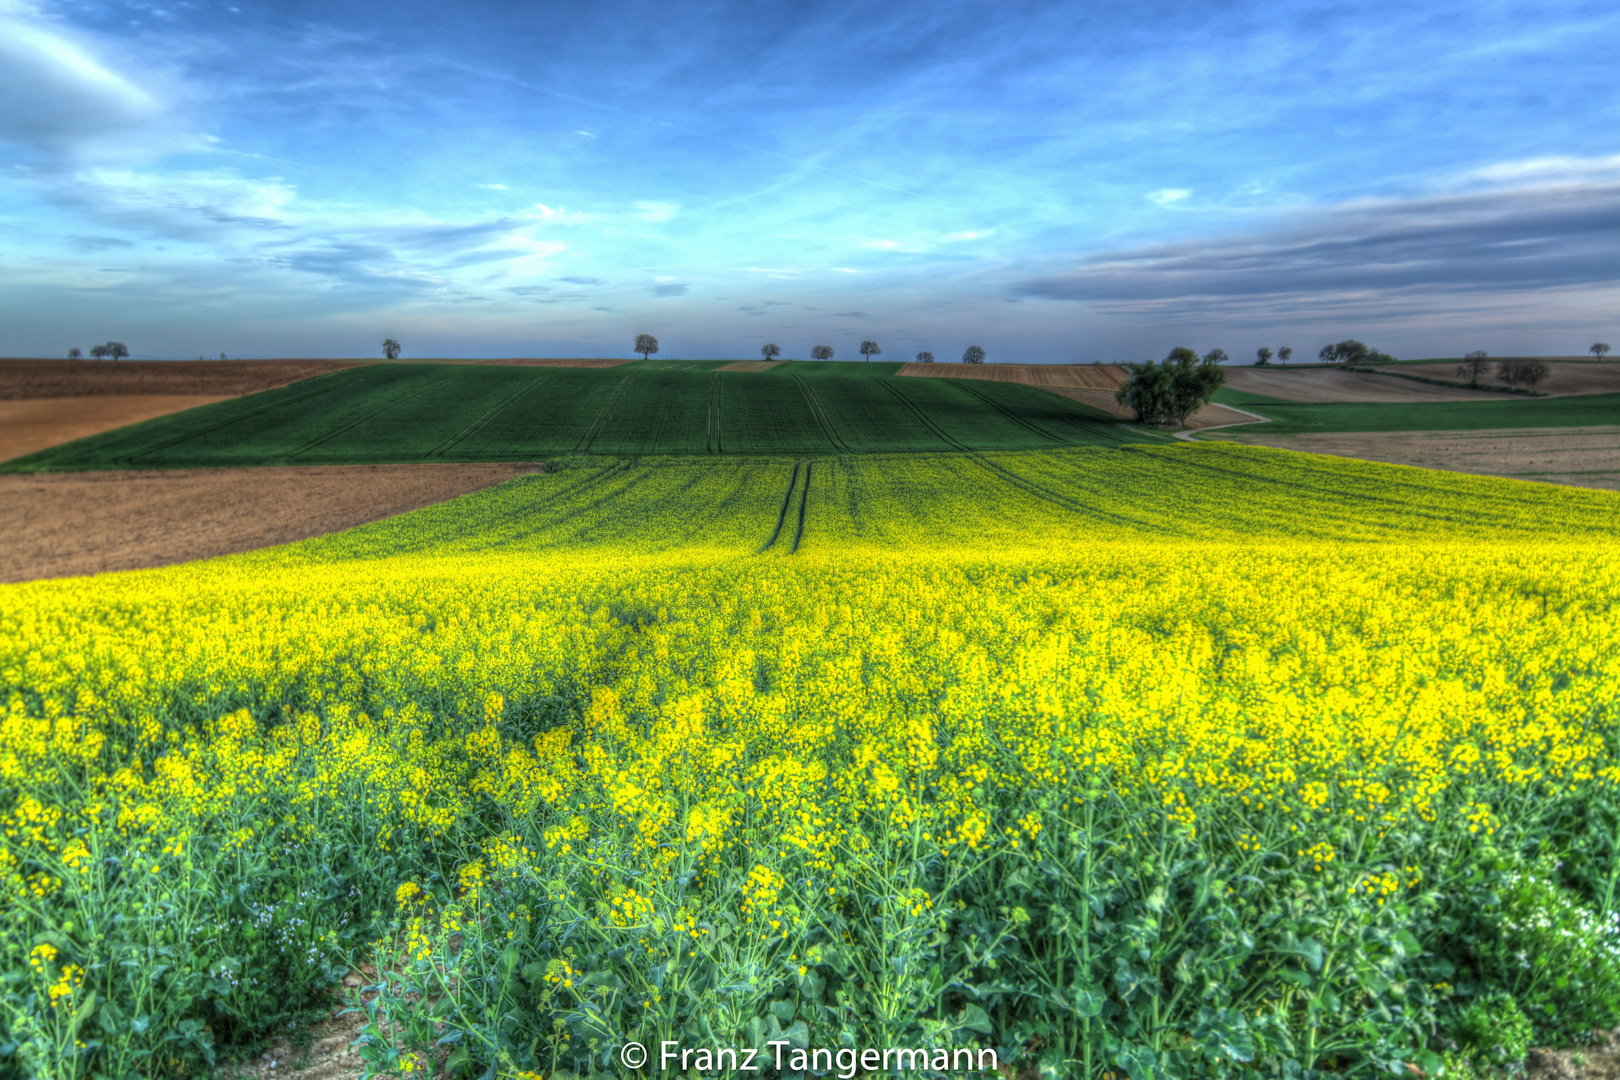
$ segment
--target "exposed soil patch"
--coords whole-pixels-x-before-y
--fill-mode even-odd
[[[1548,361],[1549,377],[1536,386],[1536,392],[1555,396],[1573,396],[1589,394],[1620,393],[1620,362]],[[1456,363],[1436,363],[1438,364],[1401,365],[1400,372],[1465,384],[1467,380],[1456,375]],[[1482,375],[1481,382],[1496,386],[1504,385],[1496,377],[1496,358],[1492,358],[1491,365]]]
[[[737,361],[720,367],[714,370],[721,371],[762,372],[771,370],[776,364],[769,361]]]
[[[471,362],[480,365],[594,368],[605,368],[638,362],[640,357],[628,359],[541,359],[519,358],[481,360]]]
[[[897,373],[902,376],[980,379],[984,380],[1018,382],[1047,389],[1062,387],[1111,391],[1123,385],[1128,378],[1125,369],[1116,365],[939,364],[904,363]]]
[[[436,464],[240,468],[197,470],[0,475],[0,583],[168,565],[295,541],[352,527],[447,500],[540,469],[536,464]]]
[[[1207,436],[1244,443],[1462,472],[1620,491],[1620,426],[1503,429],[1459,432],[1267,434],[1264,424],[1249,428],[1235,428]]]
[[[1303,368],[1297,369],[1244,367],[1227,369],[1226,385],[1235,390],[1301,403],[1382,403],[1479,400],[1503,400],[1502,394],[1460,387],[1440,386],[1378,374],[1323,368]],[[1427,369],[1430,365],[1402,369],[1432,378],[1419,368]],[[1456,365],[1447,365],[1448,375]]]
[[[104,431],[175,412],[224,400],[227,396],[175,394],[139,394],[0,400],[0,462]]]
[[[361,365],[358,361],[316,360],[202,361],[91,361],[21,359],[0,359],[0,400],[13,400],[111,395],[206,395],[220,397],[235,396],[286,385],[303,379]]]

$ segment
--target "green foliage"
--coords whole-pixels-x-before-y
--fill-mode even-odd
[[[1620,1024],[1620,914],[1601,915],[1559,886],[1548,872],[1515,871],[1505,874],[1495,889],[1500,905],[1484,909],[1473,943],[1475,972],[1485,985],[1500,986],[1518,1002],[1541,1041],[1553,1043],[1584,1042],[1593,1030],[1605,1030]]]
[[[1475,1070],[1495,1073],[1518,1068],[1526,1058],[1533,1036],[1533,1026],[1509,992],[1494,991],[1475,1001],[1461,1013],[1454,1030],[1462,1053]]]
[[[1213,350],[1201,359],[1190,348],[1177,347],[1160,363],[1148,362],[1127,365],[1130,374],[1127,383],[1116,392],[1116,400],[1135,411],[1138,422],[1162,425],[1175,424],[1184,426],[1187,418],[1210,401],[1225,382],[1225,370],[1219,365],[1226,355],[1221,349]]]

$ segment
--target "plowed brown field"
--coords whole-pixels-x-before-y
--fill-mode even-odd
[[[1556,396],[1572,396],[1620,392],[1620,362],[1599,363],[1588,361],[1549,361],[1549,377],[1536,387],[1536,392]],[[1456,363],[1404,365],[1398,370],[1405,373],[1455,382],[1467,382],[1456,374]],[[1495,386],[1503,385],[1496,375],[1496,361],[1493,357],[1491,365],[1480,381]]]
[[[640,357],[628,359],[532,359],[518,358],[479,360],[471,363],[483,365],[559,367],[592,368],[607,368],[637,362]]]
[[[420,508],[539,469],[535,464],[443,464],[246,468],[136,472],[0,475],[0,583],[167,565],[305,539]]]
[[[1384,375],[1327,368],[1276,368],[1234,367],[1227,369],[1227,386],[1235,390],[1301,403],[1384,403],[1477,400],[1502,400],[1502,395],[1488,391],[1472,390],[1462,386],[1442,386]]]
[[[1123,385],[1127,377],[1124,369],[1116,365],[936,364],[905,363],[897,374],[905,376],[978,379],[1017,382],[1049,389],[1060,387],[1111,391]]]
[[[215,361],[92,361],[21,359],[0,359],[0,400],[12,400],[113,395],[189,395],[234,396],[282,386],[306,378],[360,365],[360,361],[313,360]]]
[[[0,462],[128,424],[226,399],[227,395],[134,394],[0,400]]]
[[[1437,432],[1267,434],[1263,424],[1252,428],[1233,428],[1210,438],[1316,453],[1463,472],[1620,491],[1620,427],[1604,426]]]

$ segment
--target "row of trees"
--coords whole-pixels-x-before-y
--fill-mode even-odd
[[[110,341],[104,344],[91,347],[89,351],[89,357],[99,360],[106,359],[116,360],[127,358],[130,354],[128,349],[122,342]],[[78,348],[74,347],[69,350],[67,359],[83,359],[85,354]]]
[[[1508,358],[1498,361],[1496,371],[1498,380],[1515,389],[1522,384],[1531,391],[1551,373],[1547,363],[1525,358]],[[1477,388],[1481,376],[1491,363],[1487,351],[1479,350],[1467,353],[1456,369],[1457,376],[1469,378],[1469,387]]]
[[[1226,373],[1221,364],[1230,358],[1222,349],[1212,349],[1202,357],[1189,347],[1173,348],[1164,361],[1127,364],[1129,374],[1126,384],[1115,393],[1116,400],[1135,411],[1137,422],[1164,425],[1173,423],[1184,427],[1187,418],[1208,403],[1226,380]]]
[[[659,345],[655,336],[643,333],[636,336],[633,350],[645,359],[659,351]],[[962,362],[966,364],[983,364],[987,354],[982,347],[973,344],[963,353]],[[830,345],[814,345],[809,353],[813,360],[824,361],[833,359],[835,351]],[[861,342],[859,352],[869,362],[874,356],[881,355],[882,349],[875,341],[866,340]],[[767,361],[777,360],[781,355],[781,348],[772,342],[761,346],[761,357]],[[920,363],[935,363],[935,357],[930,351],[922,351],[916,354],[916,361]]]

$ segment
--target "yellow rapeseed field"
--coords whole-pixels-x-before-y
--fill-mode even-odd
[[[1568,960],[1592,1009],[1608,1009],[1616,857],[1615,740],[1620,684],[1620,497],[1231,446],[900,459],[581,462],[412,515],[300,545],[177,568],[0,588],[0,876],[6,888],[0,1077],[192,1074],[300,1017],[351,964],[380,972],[362,995],[370,1075],[622,1075],[624,1045],[750,1048],[840,1066],[839,1050],[973,1048],[1053,1075],[1197,1076],[1268,1067],[1340,1072],[1457,1067],[1468,1047],[1443,1033],[1499,991],[1550,1034],[1571,1014],[1553,973],[1514,974],[1511,895],[1584,926],[1594,958]]]

